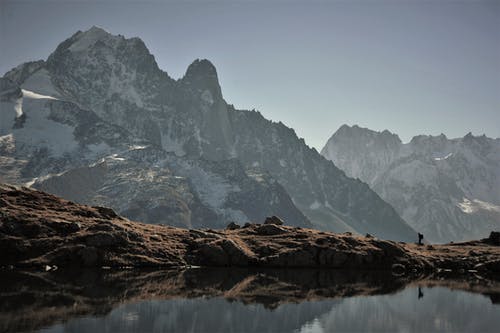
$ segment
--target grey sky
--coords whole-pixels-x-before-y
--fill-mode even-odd
[[[0,70],[1,74],[27,60],[45,59],[59,43],[77,31],[97,25],[113,33],[143,39],[161,68],[175,78],[181,77],[194,58],[207,58],[216,65],[225,99],[239,108],[258,109],[268,118],[281,121],[290,126],[313,147],[320,149],[332,133],[342,124],[355,124],[377,130],[388,129],[398,134],[405,141],[417,134],[445,134],[451,137],[464,136],[468,131],[500,138],[500,1],[331,1],[327,2],[253,1],[238,2],[84,1],[0,1]]]

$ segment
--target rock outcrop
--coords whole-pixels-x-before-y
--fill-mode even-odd
[[[159,225],[143,224],[120,217],[112,209],[79,205],[40,191],[6,185],[0,185],[0,266],[16,268],[57,267],[135,267],[210,266],[296,268],[300,267],[319,268],[384,270],[388,271],[395,270],[397,274],[411,274],[439,269],[450,269],[455,271],[478,270],[494,273],[499,271],[500,247],[495,245],[496,234],[485,240],[458,244],[425,246],[382,240],[372,237],[357,237],[349,233],[339,234],[272,223],[265,224],[251,223],[242,228],[228,228],[224,230],[191,230]]]

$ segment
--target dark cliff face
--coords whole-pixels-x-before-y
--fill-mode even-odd
[[[414,232],[387,203],[360,181],[348,177],[331,162],[322,157],[317,151],[308,147],[303,139],[299,139],[293,130],[280,123],[275,123],[264,118],[260,113],[235,109],[224,101],[214,65],[207,60],[196,60],[190,65],[182,79],[175,81],[159,68],[142,41],[137,38],[127,39],[121,36],[114,36],[101,29],[94,27],[87,31],[77,33],[61,44],[42,67],[49,72],[51,82],[63,98],[93,112],[101,119],[124,130],[137,140],[145,141],[157,149],[173,153],[180,158],[197,159],[219,162],[237,158],[245,169],[260,168],[282,187],[273,187],[273,193],[285,191],[290,195],[293,205],[298,207],[316,227],[338,231],[356,231],[362,233],[372,233],[381,237],[402,240],[413,240]],[[9,77],[18,77],[19,69],[10,73]]]

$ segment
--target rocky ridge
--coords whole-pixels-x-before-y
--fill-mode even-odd
[[[378,132],[356,126],[344,125],[330,138],[321,152],[325,157],[331,160],[351,177],[356,177],[368,183],[383,199],[392,204],[401,216],[416,230],[423,233],[431,242],[441,242],[460,241],[480,238],[491,230],[497,230],[500,226],[500,139],[492,139],[485,136],[474,136],[470,133],[462,138],[450,139],[443,135],[435,136],[416,136],[409,143],[403,144],[397,135],[388,131]]]
[[[482,272],[486,274],[497,274],[500,270],[500,233],[494,233],[486,240],[457,244],[425,246],[381,240],[369,235],[360,237],[349,234],[337,234],[309,229],[280,225],[277,219],[271,219],[263,224],[251,224],[219,230],[180,229],[168,226],[138,223],[118,216],[110,208],[82,206],[46,193],[2,184],[0,188],[0,249],[3,255],[0,260],[0,266],[18,268],[48,267],[48,269],[70,267],[179,267],[194,266],[269,267],[289,268],[293,267],[386,270],[402,274],[443,270]]]

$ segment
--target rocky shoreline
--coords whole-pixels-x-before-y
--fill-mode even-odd
[[[389,270],[398,275],[412,275],[433,272],[452,272],[462,274],[481,274],[496,275],[500,273],[500,234],[492,232],[489,238],[476,241],[438,245],[420,245],[376,239],[368,235],[364,237],[347,234],[338,234],[303,228],[285,226],[277,219],[271,219],[262,224],[249,223],[244,226],[231,225],[224,230],[192,230],[134,222],[121,217],[108,208],[81,205],[35,190],[7,185],[0,185],[0,267],[14,269],[44,269],[51,270],[72,267],[112,268],[149,267],[161,268],[202,266],[211,267],[309,268],[361,269],[366,270]]]

